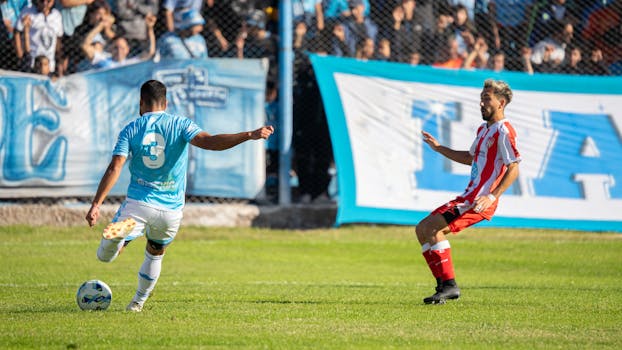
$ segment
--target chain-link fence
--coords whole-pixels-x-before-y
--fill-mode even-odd
[[[415,65],[427,65],[455,69],[482,69],[538,73],[605,75],[622,75],[622,0],[309,0],[292,0],[295,60],[294,69],[294,157],[292,163],[293,201],[318,202],[334,199],[336,192],[334,187],[332,150],[321,98],[307,55],[312,52],[370,60],[380,60]],[[278,93],[278,1],[271,0],[55,0],[0,0],[3,20],[0,29],[0,68],[49,75],[53,78],[86,70],[123,65],[142,59],[227,57],[232,58],[268,58],[270,63],[266,94],[266,113],[269,122],[276,122]],[[268,144],[266,199],[277,200],[278,149],[276,141]]]

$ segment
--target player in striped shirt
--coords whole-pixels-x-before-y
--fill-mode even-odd
[[[429,132],[422,131],[423,139],[433,150],[454,161],[471,166],[471,177],[467,187],[461,195],[434,210],[417,225],[416,230],[417,237],[422,247],[422,253],[437,282],[435,294],[422,300],[427,304],[443,303],[448,299],[457,299],[460,295],[460,290],[455,281],[455,275],[451,257],[451,250],[449,242],[445,236],[449,233],[456,233],[485,219],[490,221],[498,205],[498,198],[508,189],[518,176],[521,157],[516,145],[516,132],[504,115],[505,107],[511,102],[513,94],[508,84],[502,81],[487,79],[484,84],[480,97],[481,116],[485,122],[478,128],[476,137],[469,150],[454,150],[441,145]]]

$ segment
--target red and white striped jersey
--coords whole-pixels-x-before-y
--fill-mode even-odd
[[[467,202],[473,203],[477,197],[491,193],[499,183],[506,171],[508,165],[522,160],[516,145],[516,134],[515,130],[507,120],[503,119],[489,126],[485,122],[478,128],[476,137],[469,151],[473,158],[471,169],[471,179],[464,193],[460,196]]]

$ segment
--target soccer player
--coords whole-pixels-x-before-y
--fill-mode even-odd
[[[122,203],[111,223],[103,230],[103,237],[98,248],[97,255],[102,262],[112,262],[127,244],[145,234],[147,241],[144,261],[138,273],[138,285],[135,295],[125,310],[136,312],[142,311],[143,306],[155,286],[161,271],[162,259],[167,247],[174,239],[180,226],[185,198],[186,177],[188,156],[188,144],[207,150],[225,150],[249,140],[267,139],[274,131],[273,126],[265,126],[252,131],[229,134],[212,135],[203,130],[189,118],[165,113],[167,107],[166,88],[164,84],[155,80],[149,80],[142,85],[140,92],[140,117],[129,123],[120,133],[114,149],[112,159],[100,182],[91,206],[86,216],[89,226],[95,225],[100,214],[98,209],[118,179],[123,166],[128,159],[131,178],[126,200]]]
[[[518,176],[521,157],[516,146],[516,132],[504,115],[505,107],[511,102],[513,94],[508,84],[502,81],[487,79],[484,84],[480,97],[480,108],[482,117],[485,122],[478,128],[476,137],[469,150],[454,150],[441,145],[429,132],[422,131],[423,139],[433,150],[454,161],[471,166],[471,177],[467,187],[461,195],[434,210],[416,226],[417,237],[422,247],[422,253],[431,271],[437,282],[436,293],[423,299],[425,304],[445,303],[446,299],[458,299],[461,293],[456,283],[449,242],[446,237],[448,233],[456,233],[485,219],[490,221],[497,207],[499,197],[508,189]]]

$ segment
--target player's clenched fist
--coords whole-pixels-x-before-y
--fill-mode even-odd
[[[255,130],[251,133],[251,139],[255,140],[260,139],[266,139],[271,135],[274,133],[274,127],[272,126],[265,126]]]

